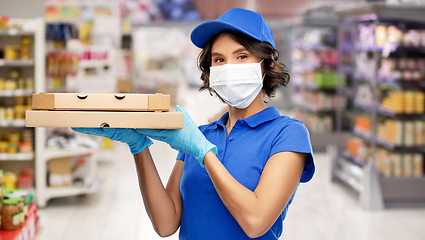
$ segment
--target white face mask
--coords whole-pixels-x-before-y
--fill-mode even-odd
[[[210,77],[209,75],[210,86],[225,102],[234,107],[243,109],[249,106],[257,96],[262,89],[263,84],[263,80],[261,68],[261,63],[263,60],[259,63],[231,64],[227,64],[220,66],[214,66],[210,67]]]

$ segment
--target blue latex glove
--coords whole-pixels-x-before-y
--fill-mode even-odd
[[[203,134],[195,124],[188,114],[184,109],[177,105],[176,108],[179,111],[183,113],[183,122],[184,124],[183,129],[174,130],[172,129],[134,129],[138,132],[151,138],[168,143],[172,148],[184,153],[189,154],[196,158],[203,168],[204,167],[203,162],[204,157],[211,149],[217,156],[217,147],[213,144],[207,140]]]
[[[133,155],[139,153],[152,144],[152,141],[142,134],[130,128],[72,128],[74,131],[82,133],[87,134],[105,137],[115,141],[119,141],[127,144],[129,147]]]

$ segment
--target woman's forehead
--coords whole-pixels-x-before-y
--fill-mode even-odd
[[[232,38],[229,33],[223,33],[215,40],[212,46],[212,51],[213,53],[216,52],[231,53],[235,51],[239,50],[242,48],[244,48],[244,46],[239,43]]]

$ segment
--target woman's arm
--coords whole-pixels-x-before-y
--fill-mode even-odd
[[[156,232],[162,237],[169,236],[176,232],[180,225],[182,214],[182,205],[180,191],[180,180],[182,175],[184,162],[179,160],[177,160],[168,181],[166,188],[164,188],[148,147],[141,152],[134,155],[135,164],[138,176],[139,184],[140,189],[146,210],[150,218]]]
[[[242,185],[235,179],[230,174],[225,168],[212,151],[209,151],[204,158],[204,164],[217,191],[221,199],[229,211],[236,220],[247,235],[252,238],[261,236],[267,232],[284,209],[297,187],[303,171],[306,157],[306,154],[293,152],[281,152],[273,155],[266,164],[257,187],[253,192]]]

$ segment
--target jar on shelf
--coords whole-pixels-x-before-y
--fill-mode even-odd
[[[17,189],[12,193],[15,199],[16,198],[21,198],[23,201],[23,219],[25,220],[27,216],[28,212],[29,201],[28,200],[28,194],[25,190],[21,189]]]
[[[0,200],[3,200],[3,191],[4,183],[3,174],[3,170],[0,169]]]
[[[9,29],[9,17],[7,16],[0,16],[0,29],[7,30],[5,29]]]
[[[33,153],[33,142],[27,141],[21,141],[19,144],[19,152],[22,153]]]
[[[8,120],[13,120],[14,118],[14,111],[13,107],[6,107],[5,110],[5,119]]]
[[[17,204],[18,210],[19,226],[20,227],[22,227],[23,226],[25,221],[24,208],[24,203],[22,198],[20,197],[16,198],[15,197]]]
[[[32,97],[27,97],[26,100],[26,105],[30,105],[31,107],[32,103]]]
[[[22,141],[32,142],[34,137],[33,130],[29,129],[26,129],[22,131]]]
[[[16,187],[17,177],[14,173],[10,172],[5,172],[4,175],[4,188],[11,189],[15,189]],[[4,194],[6,195],[6,191]]]
[[[14,107],[15,113],[15,119],[25,119],[25,110],[26,110],[25,106],[21,105],[17,105]]]
[[[34,87],[33,84],[34,86],[34,82],[33,78],[29,77],[25,80],[25,89],[30,90],[32,91]]]
[[[13,79],[14,80],[15,80],[21,77],[21,72],[17,69],[12,69],[9,73],[9,78]]]
[[[2,215],[1,217],[2,213],[1,215],[3,204],[3,199],[1,199],[0,204],[0,229],[2,229]]]
[[[6,78],[4,85],[4,90],[15,90],[17,88],[17,84],[15,80],[13,79],[9,79],[11,78],[7,79]]]
[[[4,59],[7,60],[16,60],[18,57],[17,51],[16,50],[20,47],[18,46],[6,45],[4,48]]]
[[[0,121],[3,120],[7,119],[6,118],[6,109],[4,107],[0,107]]]
[[[30,58],[30,49],[31,48],[27,47],[22,46],[20,49],[20,59],[23,60],[29,60]]]
[[[9,142],[18,143],[20,140],[20,134],[18,133],[10,133],[8,136]]]
[[[20,217],[16,200],[14,199],[5,199],[7,200],[3,200],[3,204],[1,213],[2,217],[2,229],[5,230],[15,230],[19,228],[19,222],[20,224],[19,217]]]
[[[21,96],[17,96],[19,97],[15,97],[15,105],[24,105],[25,98]]]
[[[0,90],[3,90],[4,88],[5,83],[5,79],[4,78],[0,78]]]
[[[8,149],[8,142],[4,141],[0,141],[0,153],[7,153]]]
[[[24,78],[19,78],[17,82],[17,89],[25,89],[25,82]]]
[[[9,142],[8,145],[8,153],[11,154],[16,154],[18,151],[18,144],[13,142]]]

